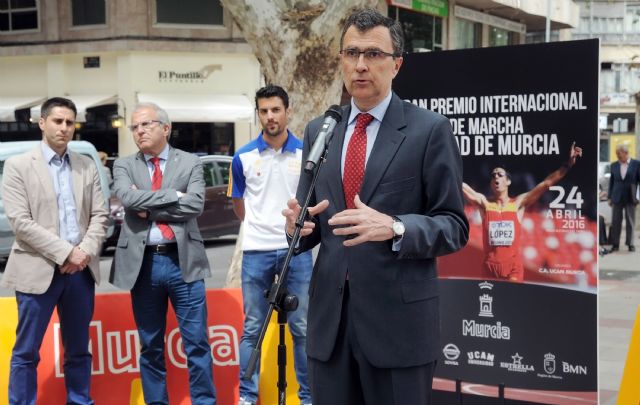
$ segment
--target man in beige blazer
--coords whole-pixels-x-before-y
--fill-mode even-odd
[[[108,217],[96,165],[92,160],[66,149],[75,129],[76,107],[72,101],[64,98],[51,98],[42,104],[39,126],[43,134],[43,142],[32,150],[7,160],[4,167],[3,198],[7,217],[16,236],[1,283],[3,287],[15,289],[18,309],[18,322],[15,345],[12,353],[9,383],[9,404],[35,404],[37,391],[37,369],[40,347],[53,311],[56,307],[60,318],[62,341],[65,353],[64,370],[68,404],[94,404],[90,397],[91,355],[88,349],[89,335],[89,324],[93,314],[95,283],[99,282],[99,256],[106,231]],[[57,403],[63,403],[63,398],[49,399]]]

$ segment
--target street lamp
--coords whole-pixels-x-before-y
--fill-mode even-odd
[[[117,103],[118,101],[122,103],[124,117],[120,115],[117,112],[115,115],[111,116],[111,124],[112,128],[114,128],[118,129],[126,126],[126,105],[123,99],[119,97],[117,97],[116,99]]]

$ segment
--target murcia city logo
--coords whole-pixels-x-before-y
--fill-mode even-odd
[[[489,295],[486,291],[490,292],[494,285],[490,283],[485,281],[478,284],[483,294],[479,296],[480,306],[480,310],[478,315],[482,317],[493,317],[492,308],[493,297]]]
[[[502,322],[498,321],[494,324],[485,324],[472,320],[462,319],[462,335],[483,338],[487,338],[501,340],[510,340],[510,327],[502,324]],[[480,306],[480,310],[478,314],[481,317],[488,317],[493,318],[492,307],[493,297],[489,295],[486,291],[491,291],[494,285],[490,283],[485,281],[478,284],[481,290],[482,295],[479,296]]]
[[[519,353],[515,353],[515,355],[511,356],[513,362],[501,362],[500,365],[501,368],[504,368],[511,372],[515,372],[526,373],[534,370],[533,365],[523,364],[522,361],[524,357],[519,355]]]
[[[548,353],[544,355],[544,361],[543,365],[544,367],[544,371],[548,374],[553,374],[555,371],[556,366],[555,357],[552,353]]]
[[[455,365],[455,366],[459,365],[458,361],[457,361],[460,355],[460,351],[458,347],[454,344],[452,343],[448,343],[443,349],[443,354],[445,357],[445,359],[444,363],[450,365]]]

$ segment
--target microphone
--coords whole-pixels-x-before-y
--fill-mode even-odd
[[[313,173],[326,147],[330,142],[332,138],[335,126],[342,120],[341,108],[337,105],[332,105],[325,113],[323,122],[318,132],[313,145],[307,157],[304,170],[308,173]]]

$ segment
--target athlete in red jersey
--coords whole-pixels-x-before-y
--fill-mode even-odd
[[[463,182],[463,193],[468,202],[479,207],[482,213],[483,221],[483,240],[485,255],[483,269],[486,277],[517,282],[522,282],[524,278],[524,270],[521,257],[520,246],[520,225],[526,208],[534,203],[552,186],[558,183],[576,162],[578,156],[582,156],[582,149],[573,142],[568,161],[529,191],[512,198],[508,194],[508,188],[511,183],[510,175],[504,167],[498,166],[491,171],[491,188],[494,194],[490,199],[472,189],[469,185]]]

